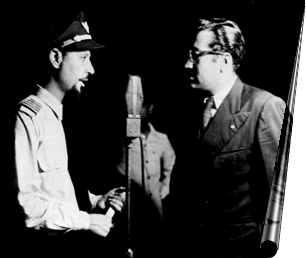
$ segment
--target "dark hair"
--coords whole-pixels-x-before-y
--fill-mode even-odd
[[[213,31],[214,35],[214,39],[210,45],[214,52],[215,51],[226,52],[230,53],[233,59],[234,68],[235,72],[239,67],[245,53],[245,41],[240,29],[236,23],[232,21],[224,19],[218,18],[207,20],[200,19],[199,21],[200,23],[198,27],[198,32],[205,30]]]

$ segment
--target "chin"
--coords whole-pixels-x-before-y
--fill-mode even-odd
[[[78,96],[79,98],[82,93],[83,87],[79,87],[73,86],[75,87],[71,88],[70,92],[74,95]]]
[[[200,85],[196,83],[191,82],[191,84],[190,84],[193,89],[202,89]]]

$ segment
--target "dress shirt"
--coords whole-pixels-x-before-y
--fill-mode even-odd
[[[51,93],[39,86],[37,93],[28,97],[20,102],[20,106],[17,116],[15,128],[15,156],[17,180],[19,189],[18,198],[20,204],[23,208],[26,216],[26,226],[32,228],[38,229],[43,227],[56,230],[70,230],[89,229],[89,214],[79,210],[73,185],[68,170],[68,159],[65,135],[62,124],[63,106]],[[95,204],[100,196],[90,195],[91,204]]]
[[[211,109],[211,115],[213,118],[215,114],[225,98],[232,88],[237,78],[237,75],[235,75],[233,79],[228,82],[218,93],[213,96],[214,100],[214,104]],[[204,103],[206,102],[207,98],[205,98]]]

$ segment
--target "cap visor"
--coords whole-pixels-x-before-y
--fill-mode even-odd
[[[97,49],[105,47],[105,46],[98,43],[92,40],[84,40],[86,41],[77,42],[67,46],[63,48],[64,50],[69,51],[77,51],[90,50]]]

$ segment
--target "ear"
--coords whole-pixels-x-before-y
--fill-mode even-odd
[[[232,57],[230,53],[226,52],[225,52],[223,56],[223,61],[225,65],[232,64]]]
[[[57,48],[53,48],[50,52],[49,55],[49,59],[53,67],[57,69],[59,68],[61,64],[63,59],[63,55],[61,51],[60,52]]]
[[[219,60],[220,60],[220,73],[224,72],[224,71],[228,70],[228,67],[231,66],[232,66],[233,62],[231,54],[227,52],[225,52],[221,57]]]

